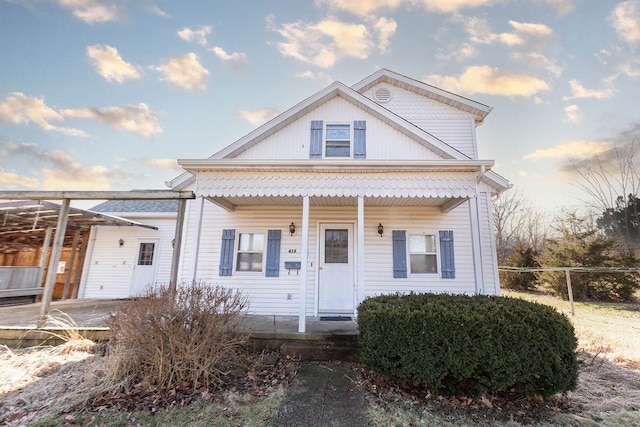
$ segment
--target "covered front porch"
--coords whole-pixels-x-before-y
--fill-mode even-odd
[[[433,231],[448,227],[448,214],[465,203],[470,202],[454,214],[458,229],[464,228],[461,241],[468,241],[474,252],[469,258],[472,268],[467,277],[458,279],[456,286],[465,281],[471,292],[483,293],[481,245],[477,197],[485,172],[493,162],[468,160],[420,161],[322,161],[239,161],[227,159],[223,161],[205,160],[183,160],[178,163],[196,176],[195,229],[191,252],[197,254],[188,277],[194,280],[202,276],[197,255],[201,246],[203,213],[209,201],[229,214],[214,224],[221,228],[248,227],[250,217],[260,220],[280,215],[278,228],[292,224],[296,227],[297,238],[288,238],[284,254],[296,253],[298,327],[297,333],[307,333],[309,321],[327,313],[356,316],[356,305],[377,290],[364,286],[371,274],[376,262],[371,252],[373,244],[381,245],[379,238],[385,236],[383,249],[390,260],[392,251],[391,232],[397,228],[405,228],[414,220],[407,211],[425,212],[438,218]],[[342,232],[350,241],[344,264],[351,263],[352,271],[335,271],[332,281],[348,280],[346,287],[352,288],[350,305],[343,306],[336,305],[334,310],[322,306],[322,276],[328,277],[327,232]],[[228,279],[225,286],[240,282],[237,277]],[[289,264],[286,257],[284,265],[290,274]]]

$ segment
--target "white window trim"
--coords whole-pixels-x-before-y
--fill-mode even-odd
[[[263,275],[265,271],[266,263],[267,232],[263,230],[246,230],[240,231],[236,228],[236,233],[234,249],[233,267],[233,271],[232,275]],[[240,253],[259,253],[259,251],[240,251],[240,236],[243,234],[262,234],[264,241],[262,253],[262,267],[260,271],[245,271],[237,269],[238,255]]]
[[[322,152],[323,158],[332,159],[349,159],[353,158],[354,142],[354,126],[352,122],[345,122],[333,121],[331,122],[325,122],[324,125],[323,131]],[[326,157],[327,135],[327,128],[333,125],[345,125],[349,126],[349,156],[341,157]]]
[[[414,276],[418,277],[433,276],[442,277],[441,264],[441,258],[439,238],[439,231],[410,230],[406,230],[406,248],[407,270],[407,276]],[[435,244],[436,266],[437,272],[413,273],[411,269],[410,237],[413,236],[425,236],[434,235]]]

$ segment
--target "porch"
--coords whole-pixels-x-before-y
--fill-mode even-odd
[[[40,304],[32,304],[0,307],[0,344],[17,347],[45,344],[54,345],[63,342],[53,334],[64,335],[65,330],[77,330],[84,336],[93,340],[106,340],[110,337],[106,321],[121,305],[126,304],[128,300],[79,299],[75,300],[52,301],[50,316],[44,328],[36,328],[40,313]],[[357,359],[357,346],[358,330],[357,323],[354,319],[310,317],[306,318],[307,332],[298,334],[298,316],[249,315],[247,321],[250,342],[255,350],[279,350],[283,354],[310,360],[325,360],[329,359],[352,360]]]

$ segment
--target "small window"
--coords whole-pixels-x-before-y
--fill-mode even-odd
[[[236,271],[261,272],[263,267],[264,234],[256,233],[241,233],[239,237],[237,254]]]
[[[326,131],[325,157],[345,157],[349,158],[351,155],[351,144],[350,138],[351,132],[349,124],[326,124]]]
[[[438,273],[437,264],[436,239],[434,235],[409,235],[409,248],[411,273]]]
[[[140,243],[140,247],[138,261],[138,265],[146,266],[153,265],[155,243]]]

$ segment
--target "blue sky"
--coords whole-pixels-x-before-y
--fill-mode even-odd
[[[640,1],[578,0],[351,0],[282,1],[24,0],[0,0],[0,187],[7,190],[60,189],[110,190],[161,187],[179,173],[175,158],[206,158],[266,121],[336,80],[351,85],[382,67],[416,78],[491,106],[493,110],[478,131],[480,158],[496,160],[495,170],[513,182],[535,206],[551,211],[580,204],[580,192],[572,183],[576,178],[562,169],[572,157],[583,158],[610,150],[611,140],[638,123],[640,90]]]

